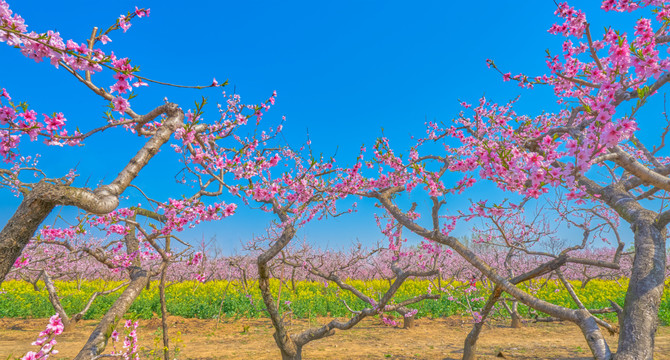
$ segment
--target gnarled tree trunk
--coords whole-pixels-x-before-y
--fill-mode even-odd
[[[270,289],[270,270],[268,264],[290,241],[296,233],[292,223],[284,228],[282,233],[278,240],[267,250],[260,255],[257,259],[259,286],[263,300],[265,304],[271,320],[275,329],[273,336],[278,347],[279,347],[283,360],[301,360],[301,354],[302,346],[300,346],[292,339],[284,325],[282,318],[277,307]],[[285,213],[280,214],[285,217]]]
[[[25,197],[14,214],[9,220],[7,224],[0,232],[0,284],[4,281],[5,277],[9,272],[17,259],[39,226],[55,207],[54,203],[43,200],[33,192],[29,192]]]
[[[103,317],[90,336],[83,348],[75,358],[75,360],[90,360],[103,352],[112,333],[118,323],[138,296],[149,282],[149,274],[144,270],[140,268],[134,268],[131,272],[131,282]]]
[[[506,303],[503,299],[502,303],[503,305],[510,315],[511,319],[511,327],[514,328],[521,328],[523,325],[522,320],[518,312],[518,301],[514,300],[510,301],[513,303],[512,304],[511,306]]]
[[[658,320],[658,312],[664,285],[666,260],[666,226],[669,219],[661,219],[658,213],[644,208],[635,197],[627,189],[633,187],[638,180],[612,184],[604,188],[587,179],[582,178],[579,183],[584,185],[589,193],[596,194],[625,220],[629,223],[634,234],[634,242],[635,254],[623,311],[619,316],[619,322],[620,328],[618,349],[615,356],[615,360],[653,360],[654,341]]]
[[[635,236],[635,256],[631,275],[625,299],[622,317],[620,321],[620,330],[618,350],[615,356],[616,360],[653,360],[654,339],[658,324],[658,313],[664,285],[666,261],[666,229],[658,227],[655,223],[653,215],[650,211],[644,214],[639,214],[639,219],[633,222],[632,226]]]
[[[275,332],[273,335],[278,346],[281,342],[282,345],[279,346],[282,358],[282,360],[302,360],[302,346],[297,345],[287,334],[285,339],[278,338],[280,332]]]

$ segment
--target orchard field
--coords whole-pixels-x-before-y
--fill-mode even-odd
[[[670,358],[670,253],[668,245],[670,218],[670,123],[665,92],[670,82],[670,0],[607,0],[575,4],[552,1],[429,2],[383,1],[335,2],[209,2],[165,0],[134,5],[124,1],[66,2],[0,0],[0,358],[28,360],[169,359],[474,359],[478,358],[644,360]]]
[[[267,317],[260,291],[252,285],[246,293],[240,281],[214,280],[203,284],[196,281],[186,281],[173,284],[166,289],[167,311],[172,315],[186,318],[209,319],[254,319]],[[350,293],[338,293],[336,285],[310,281],[297,281],[295,290],[286,284],[278,300],[280,311],[298,319],[309,319],[319,317],[345,317],[350,313],[344,302],[355,308],[361,308],[367,305]],[[479,284],[475,290],[466,294],[463,290],[469,287],[465,284],[456,282],[449,285],[439,299],[421,302],[408,307],[419,310],[414,317],[443,318],[456,316],[467,318],[469,314],[482,308],[491,291]],[[0,296],[0,318],[49,318],[54,310],[49,300],[48,291],[38,283],[41,290],[37,291],[27,282],[10,280],[3,283],[3,292]],[[610,308],[609,298],[623,306],[627,279],[622,279],[617,282],[612,280],[593,280],[583,289],[579,281],[571,281],[583,304],[590,309]],[[90,297],[94,292],[116,287],[122,283],[115,281],[105,282],[84,280],[79,285],[79,291],[75,281],[56,282],[63,307],[68,314],[83,308]],[[154,281],[135,301],[126,314],[129,319],[154,319],[160,312],[158,284]],[[534,293],[541,299],[567,307],[577,307],[561,284],[550,280]],[[395,301],[400,302],[422,294],[434,283],[428,280],[406,282],[396,294]],[[84,315],[82,319],[99,319],[121,294],[119,290],[102,298],[97,299]],[[388,281],[378,280],[355,280],[346,282],[362,289],[372,297],[379,296],[388,290]],[[670,289],[666,289],[662,298],[659,314],[661,325],[670,326]],[[544,314],[529,311],[527,306],[521,305],[518,312],[531,323],[535,317],[548,317]],[[279,280],[270,282],[272,294],[278,294]],[[614,320],[614,314],[606,314],[604,318]],[[502,320],[506,317],[501,313],[496,316]],[[529,291],[528,286],[521,288]]]
[[[271,329],[258,289],[252,286],[245,292],[242,281],[213,280],[208,282],[188,281],[174,283],[166,289],[170,324],[175,342],[175,356],[179,358],[206,359],[274,359]],[[481,282],[473,292],[465,293],[468,284],[453,282],[441,298],[422,302],[411,307],[418,309],[416,325],[410,329],[403,329],[401,321],[394,324],[377,317],[362,324],[357,329],[338,338],[328,339],[306,352],[306,357],[322,359],[390,358],[395,359],[458,359],[462,353],[462,343],[473,322],[472,310],[480,310],[489,292]],[[519,312],[525,319],[523,327],[511,328],[508,315],[501,312],[493,316],[482,336],[480,358],[495,358],[499,355],[515,359],[560,358],[583,358],[588,350],[580,333],[561,322],[543,322],[544,314],[529,313],[527,307],[520,305]],[[22,346],[54,311],[47,292],[39,282],[40,292],[27,282],[11,280],[4,283],[0,303],[0,356],[4,358],[21,352]],[[293,290],[287,283],[280,299],[282,312],[291,318],[290,328],[300,330],[331,317],[346,317],[349,312],[342,299],[357,309],[365,305],[349,294],[337,294],[333,285],[300,279]],[[144,359],[160,358],[161,329],[158,284],[154,283],[132,304],[125,318],[139,320],[142,337],[138,353]],[[83,317],[83,321],[69,335],[59,338],[61,351],[55,358],[67,359],[76,355],[75,349],[83,343],[87,332],[118,297],[118,291],[97,300]],[[591,309],[609,307],[608,298],[623,303],[626,281],[602,280],[595,279],[582,288],[580,281],[570,281],[585,305]],[[93,292],[119,286],[118,281],[77,281],[56,282],[66,312],[71,313],[83,307]],[[658,316],[662,323],[657,336],[657,359],[665,359],[670,347],[670,299],[666,288]],[[545,284],[536,284],[540,289],[535,292],[540,298],[569,307],[575,306],[560,284],[550,280]],[[398,302],[423,293],[432,281],[407,281],[396,296]],[[382,294],[388,287],[388,281],[376,279],[348,281],[372,294]],[[528,337],[543,337],[547,340],[528,344]],[[278,294],[279,279],[271,283],[273,293]],[[613,313],[598,316],[614,321]],[[346,348],[346,356],[339,353],[338,348]]]

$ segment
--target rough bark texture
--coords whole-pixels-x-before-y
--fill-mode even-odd
[[[288,333],[281,316],[278,310],[270,289],[270,270],[267,263],[274,258],[292,239],[296,232],[292,224],[285,227],[279,239],[266,251],[257,258],[257,262],[259,281],[259,286],[262,296],[264,302],[275,330],[273,336],[277,345],[280,349],[283,360],[301,360],[301,354],[302,346],[298,346]]]
[[[282,360],[302,360],[302,346],[297,346],[294,342],[292,346],[288,346],[280,347],[281,354],[282,356]],[[273,335],[276,342],[281,341],[277,337],[277,331]]]
[[[149,275],[145,270],[138,268],[134,268],[131,273],[131,282],[103,317],[92,333],[85,345],[74,360],[90,360],[104,351],[108,340],[116,326],[143,289],[149,282]]]
[[[163,356],[164,360],[170,360],[169,335],[169,329],[167,319],[168,316],[165,289],[165,285],[166,277],[167,265],[164,265],[161,274],[159,289],[160,304],[161,310],[161,321],[163,333],[162,335],[163,341]]]
[[[580,320],[577,324],[580,328],[595,359],[598,360],[612,360],[612,354],[602,334],[594,317],[585,308],[577,311],[579,312]]]
[[[518,309],[518,302],[514,301],[512,305],[510,313],[511,317],[511,327],[514,328],[519,328],[523,327],[523,323],[521,317],[519,316]]]
[[[628,190],[638,185],[642,181],[637,178],[605,187],[601,187],[592,181],[582,178],[579,183],[585,186],[589,193],[598,195],[600,199],[617,212],[619,216],[629,223],[634,234],[634,242],[635,252],[632,270],[623,310],[619,317],[620,328],[618,349],[615,360],[648,360],[653,358],[654,339],[658,321],[658,313],[664,284],[666,260],[665,240],[667,235],[665,222],[659,223],[659,216],[656,212],[645,209],[639,202]]]
[[[493,307],[498,300],[502,292],[502,288],[500,286],[496,286],[484,307],[481,311],[482,320],[474,324],[473,328],[466,338],[464,344],[463,360],[476,360],[477,343],[478,337],[484,324],[485,324],[485,320],[488,316]]]
[[[42,200],[31,192],[27,194],[14,214],[0,233],[0,285],[6,276],[39,226],[55,207],[55,204]]]
[[[640,215],[641,219],[632,224],[636,249],[632,272],[625,300],[622,317],[620,321],[620,330],[618,350],[616,356],[616,360],[649,360],[653,359],[654,338],[658,323],[658,313],[664,285],[666,260],[666,251],[665,246],[666,232],[665,228],[660,229],[653,224],[652,214]]]
[[[61,302],[54,284],[50,276],[47,271],[43,271],[43,275],[45,286],[48,292],[49,299],[57,314],[59,315],[64,326],[64,330],[66,331],[70,328],[71,324],[71,320],[62,306]]]
[[[415,316],[404,316],[403,314],[403,328],[406,329],[411,329],[415,326],[414,317]]]

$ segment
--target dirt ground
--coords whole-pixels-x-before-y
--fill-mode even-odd
[[[416,321],[416,327],[409,330],[384,326],[378,319],[368,319],[350,331],[338,331],[334,336],[310,343],[303,349],[303,358],[311,359],[460,359],[462,355],[462,344],[471,327],[467,320],[453,317],[444,319],[421,319]],[[186,319],[172,316],[169,320],[171,340],[178,343],[182,349],[176,357],[182,359],[279,359],[280,355],[272,337],[273,329],[268,319],[258,319],[224,320],[217,324],[217,320]],[[519,329],[513,329],[505,324],[495,324],[484,329],[479,342],[479,359],[589,359],[590,351],[578,328],[570,323],[529,324]],[[47,319],[0,319],[0,359],[20,356],[27,351],[36,349],[30,344],[44,327]],[[51,359],[69,359],[74,357],[95,326],[96,321],[84,321],[57,338],[60,353]],[[155,341],[159,335],[160,320],[153,319],[140,322],[138,330],[143,359],[156,359],[149,352],[161,348]],[[655,359],[670,359],[670,327],[661,327],[657,333]],[[309,325],[308,321],[293,320],[292,329],[296,331]],[[611,348],[616,349],[616,336],[605,335]],[[322,324],[325,319],[315,319],[311,325]]]

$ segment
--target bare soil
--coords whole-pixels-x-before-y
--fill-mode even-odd
[[[465,319],[453,317],[442,319],[420,319],[415,322],[416,326],[410,330],[385,326],[377,319],[368,319],[350,331],[338,331],[334,336],[310,343],[303,349],[303,358],[311,359],[461,359],[463,340],[472,327]],[[269,319],[257,319],[223,320],[217,324],[217,320],[188,319],[176,317],[169,317],[171,344],[178,343],[181,349],[177,359],[279,359],[280,355],[272,337],[273,331]],[[479,341],[479,359],[590,359],[590,351],[578,328],[570,323],[529,324],[519,329],[510,328],[506,322],[485,327]],[[37,347],[29,345],[46,324],[46,319],[0,319],[0,359],[20,356]],[[57,337],[59,354],[51,359],[69,359],[74,357],[96,325],[96,321],[84,321]],[[157,341],[160,335],[160,319],[141,321],[138,330],[143,359],[155,359],[159,357],[151,354],[152,349],[157,353],[161,346]],[[670,327],[660,327],[656,339],[655,359],[670,359]],[[293,320],[292,330],[297,331],[310,325],[308,320]],[[605,335],[614,352],[617,336]],[[324,323],[325,319],[313,319],[312,326]]]

